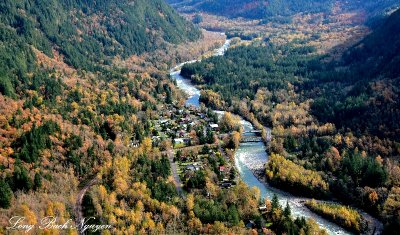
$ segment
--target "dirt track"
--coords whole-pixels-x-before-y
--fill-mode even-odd
[[[83,198],[86,193],[93,185],[97,183],[97,178],[94,178],[88,182],[78,193],[76,201],[74,213],[75,213],[75,223],[76,223],[79,234],[84,234],[84,233],[80,231],[80,227],[79,224],[81,224],[83,217],[82,204]]]

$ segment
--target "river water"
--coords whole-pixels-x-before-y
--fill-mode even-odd
[[[259,188],[262,198],[267,198],[272,199],[273,195],[275,194],[279,197],[281,206],[285,206],[288,201],[294,216],[302,216],[314,219],[322,228],[326,229],[329,234],[351,234],[350,232],[312,212],[301,203],[308,199],[306,198],[298,197],[286,192],[273,187],[264,182],[262,182],[254,175],[252,170],[257,169],[262,169],[264,164],[268,161],[268,155],[266,151],[266,145],[262,142],[256,142],[254,143],[241,143],[235,154],[235,164],[240,174],[241,179],[250,187],[255,187]],[[186,101],[186,105],[192,105],[199,107],[200,90],[195,87],[189,80],[180,75],[180,69],[184,64],[196,62],[195,60],[183,63],[170,70],[170,74],[172,79],[176,80],[177,86],[187,94],[189,98]],[[222,56],[228,48],[230,44],[230,40],[227,40],[223,46],[214,52],[214,56]],[[245,132],[248,132],[254,129],[252,124],[246,120],[240,119]],[[219,115],[224,113],[221,111],[216,111]],[[250,133],[246,133],[247,135],[251,135]]]

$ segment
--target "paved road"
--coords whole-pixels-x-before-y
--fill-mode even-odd
[[[177,171],[177,164],[173,161],[174,157],[174,153],[173,150],[168,150],[167,153],[170,164],[173,177],[175,181],[175,185],[178,192],[182,197],[183,195],[182,184],[181,180]]]

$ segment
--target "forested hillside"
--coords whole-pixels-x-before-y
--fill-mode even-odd
[[[208,13],[230,17],[241,17],[253,19],[260,19],[268,17],[280,15],[281,16],[286,16],[301,12],[316,12],[327,11],[331,10],[332,0],[321,0],[317,1],[307,0],[287,0],[283,1],[279,0],[226,0],[216,0],[212,1],[196,0],[189,1],[169,0],[172,5],[184,12],[202,11]]]
[[[279,16],[291,16],[295,14],[319,13],[321,12],[330,13],[335,5],[343,5],[345,8],[361,10],[365,10],[368,14],[375,15],[381,14],[388,8],[400,5],[397,0],[380,0],[376,1],[368,0],[352,0],[348,1],[338,0],[214,0],[210,1],[198,0],[169,0],[168,2],[181,11],[187,13],[198,12],[202,12],[229,17],[242,17],[252,19],[261,19]]]
[[[51,0],[5,0],[0,3],[0,234],[8,233],[9,220],[13,215],[25,216],[27,223],[36,224],[45,216],[55,216],[62,221],[75,220],[81,208],[76,208],[78,192],[91,181],[96,182],[101,190],[107,188],[110,198],[107,203],[119,193],[124,192],[118,190],[125,187],[127,179],[119,176],[119,171],[127,178],[130,167],[141,169],[145,165],[151,165],[154,178],[148,181],[154,185],[151,190],[140,184],[144,178],[137,177],[141,172],[133,174],[128,187],[140,186],[139,197],[146,197],[145,208],[140,207],[140,213],[146,213],[146,219],[141,214],[128,216],[135,219],[135,230],[147,229],[150,234],[155,228],[145,224],[154,223],[156,211],[163,211],[165,216],[172,216],[171,207],[176,214],[181,211],[170,201],[160,203],[167,197],[176,199],[176,191],[173,183],[167,180],[170,171],[160,153],[152,149],[150,121],[158,116],[156,110],[161,110],[165,104],[181,98],[174,85],[168,78],[165,71],[154,69],[146,71],[147,67],[154,66],[152,61],[143,62],[133,69],[124,65],[134,63],[124,61],[129,57],[139,61],[150,57],[146,53],[160,51],[164,53],[156,59],[158,63],[176,61],[173,52],[169,56],[165,51],[166,46],[173,47],[180,43],[188,43],[201,38],[201,32],[180,16],[162,0],[110,0],[71,0],[67,1]],[[95,212],[87,206],[82,210],[83,216],[94,215],[99,219],[94,222],[108,222],[105,217],[111,215],[111,211]],[[36,225],[31,234],[45,233],[54,234],[65,232],[54,229],[40,230]],[[129,210],[121,204],[122,198],[117,198],[116,215]],[[165,229],[170,220],[165,220],[157,223],[158,231]],[[114,227],[113,233],[126,230],[125,226]],[[77,229],[69,229],[64,233],[77,234]],[[122,64],[115,66],[117,60]],[[143,157],[151,154],[152,158]],[[113,225],[118,223],[111,219]],[[154,204],[162,205],[155,208]],[[152,206],[148,207],[149,200]]]
[[[266,166],[266,175],[268,180],[275,185],[301,195],[306,191],[311,192],[321,191],[322,187],[317,183],[322,181],[328,190],[316,197],[325,197],[330,194],[346,203],[360,207],[382,218],[387,225],[386,232],[395,231],[399,226],[397,209],[399,204],[400,169],[398,159],[400,154],[399,131],[400,110],[399,101],[400,83],[399,62],[400,10],[397,10],[371,33],[358,43],[347,50],[342,57],[334,60],[328,55],[317,54],[315,49],[297,40],[281,45],[274,45],[267,40],[254,42],[248,46],[238,46],[228,50],[223,57],[212,58],[183,66],[182,73],[204,89],[201,99],[210,106],[239,113],[249,119],[257,126],[272,126],[273,139],[270,144],[269,151],[273,156]],[[288,166],[293,170],[287,171]]]
[[[133,1],[124,0],[120,1],[113,0],[109,1],[104,0],[98,1],[91,0],[87,1],[76,0],[62,1],[54,0],[46,1],[20,0],[16,1],[7,0],[0,2],[0,40],[2,45],[0,49],[0,61],[1,65],[0,72],[1,79],[0,84],[0,91],[4,94],[12,95],[19,83],[26,83],[24,77],[27,72],[32,72],[35,67],[35,56],[32,47],[52,58],[56,52],[62,57],[64,62],[78,69],[93,70],[97,67],[112,63],[113,57],[118,56],[126,57],[135,54],[141,54],[145,52],[153,51],[158,48],[165,48],[166,43],[178,43],[199,38],[200,32],[182,18],[176,14],[174,10],[162,0],[148,1],[143,0]]]
[[[317,99],[313,106],[313,113],[322,121],[329,121],[343,127],[349,127],[360,132],[373,134],[385,138],[389,137],[399,142],[400,130],[400,125],[399,121],[400,115],[399,91],[400,87],[400,70],[399,66],[400,60],[400,11],[398,10],[391,15],[387,20],[372,33],[345,53],[341,62],[322,66],[321,69],[326,70],[326,73],[318,73],[312,76],[313,80],[309,82],[306,86],[311,85],[313,91],[323,94],[322,97]]]

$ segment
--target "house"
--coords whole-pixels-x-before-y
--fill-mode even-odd
[[[188,171],[199,171],[200,169],[201,168],[197,165],[193,164],[188,164],[190,165],[187,165],[185,169]]]
[[[220,187],[221,185],[221,188],[231,188],[232,187],[232,183],[230,182],[225,182],[221,183]]]
[[[167,119],[163,119],[158,122],[161,124],[165,124],[169,123],[169,120]]]
[[[249,221],[246,225],[247,228],[251,228],[255,227],[255,222],[253,220],[249,220]]]
[[[182,130],[179,130],[177,134],[178,134],[178,136],[182,138],[183,137],[186,135],[186,131]]]
[[[210,126],[210,128],[214,131],[218,131],[219,129],[219,125],[217,124],[212,123],[208,125]]]
[[[175,138],[174,141],[175,144],[184,144],[184,142],[185,142],[183,138]]]
[[[266,211],[267,209],[266,205],[262,205],[264,206],[260,206],[259,209],[261,211]]]
[[[225,171],[225,166],[219,166],[219,172],[222,173]]]
[[[131,146],[135,148],[138,147],[139,147],[139,141],[137,140],[133,140],[135,141],[131,141],[130,144]]]

